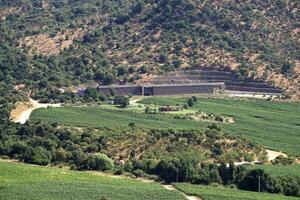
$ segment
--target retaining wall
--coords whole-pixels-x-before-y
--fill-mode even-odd
[[[225,89],[225,83],[221,82],[222,83],[210,83],[188,84],[176,84],[154,85],[131,85],[117,86],[119,85],[111,86],[101,86],[96,89],[100,92],[108,95],[112,93],[112,92],[117,95],[143,95],[147,96],[166,95],[189,94],[212,94],[218,90],[219,91],[224,91]]]

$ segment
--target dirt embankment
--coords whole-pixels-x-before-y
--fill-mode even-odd
[[[29,120],[31,113],[36,109],[40,108],[55,107],[59,107],[62,105],[60,104],[44,104],[40,103],[37,101],[30,98],[30,101],[28,102],[20,102],[16,104],[16,108],[11,112],[11,120],[16,123],[20,123],[22,124],[26,123],[27,120]]]

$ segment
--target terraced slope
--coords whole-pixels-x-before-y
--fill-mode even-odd
[[[159,76],[155,77],[151,80],[149,82],[153,84],[171,84],[169,83],[176,84],[196,83],[217,82],[224,82],[226,86],[226,90],[233,91],[250,92],[263,93],[282,94],[283,90],[275,87],[270,84],[272,83],[267,83],[262,81],[256,80],[249,78],[244,78],[240,77],[232,71],[226,70],[207,68],[201,68],[203,69],[191,70],[181,70],[174,72],[172,72],[165,76]]]

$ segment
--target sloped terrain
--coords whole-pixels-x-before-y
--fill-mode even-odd
[[[196,83],[219,82],[225,82],[225,89],[229,91],[251,92],[264,93],[278,94],[279,95],[283,93],[283,90],[274,87],[270,84],[265,83],[262,81],[255,80],[250,78],[244,78],[240,77],[236,74],[234,72],[222,70],[213,70],[210,68],[204,68],[197,70],[183,70],[170,73],[164,76],[159,76],[153,77],[149,80],[146,81],[146,83],[159,84],[188,84]]]
[[[17,55],[27,59],[16,60],[17,66],[3,58],[1,62],[10,68],[4,68],[5,74],[10,74],[13,82],[23,82],[30,79],[37,83],[47,81],[51,85],[66,85],[84,83],[88,81],[95,81],[105,84],[134,82],[138,79],[146,80],[153,74],[162,74],[172,71],[177,68],[189,68],[196,69],[200,67],[223,68],[228,68],[237,72],[239,76],[265,80],[285,90],[294,98],[299,98],[299,37],[299,2],[294,0],[258,1],[253,0],[245,1],[189,0],[131,1],[67,1],[63,0],[57,1],[52,0],[24,1],[5,1],[0,4],[0,12],[5,17],[0,24],[1,32],[1,39],[4,43],[3,47],[10,47],[11,51],[4,51],[10,55]],[[17,8],[21,8],[22,12],[18,12]],[[46,84],[38,84],[44,88]],[[25,72],[19,75],[19,71]],[[6,79],[1,75],[1,79]]]
[[[55,200],[63,200],[80,199],[84,200],[95,199],[109,199],[113,200],[144,199],[172,200],[176,199],[181,200],[185,199],[183,195],[176,191],[168,191],[164,189],[157,183],[147,183],[127,178],[105,176],[105,174],[84,172],[76,172],[68,170],[55,168],[34,166],[0,161],[0,186],[1,188],[0,199],[13,199],[17,200],[26,199],[38,200],[36,199]]]

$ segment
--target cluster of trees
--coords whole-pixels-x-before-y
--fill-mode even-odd
[[[0,127],[1,129],[0,155],[4,155],[13,158],[18,159],[23,162],[41,165],[47,165],[52,164],[56,165],[61,164],[69,164],[73,169],[88,170],[99,170],[103,171],[108,170],[112,170],[114,166],[114,162],[104,154],[99,153],[102,145],[102,137],[87,133],[84,133],[80,135],[73,131],[64,129],[58,129],[56,124],[46,125],[38,123],[32,124],[18,125],[7,123]],[[93,137],[97,137],[96,141],[93,141]]]
[[[181,157],[179,158],[170,158],[161,160],[158,162],[151,160],[147,160],[143,162],[133,160],[125,163],[124,170],[139,176],[150,176],[146,174],[158,175],[160,179],[169,182],[188,182],[194,184],[203,184],[207,185],[212,184],[220,184],[231,187],[235,187],[240,189],[259,192],[280,193],[290,196],[300,196],[300,179],[296,177],[282,177],[276,178],[271,176],[262,169],[256,169],[248,170],[243,166],[236,166],[231,162],[228,166],[224,163],[219,164],[211,164],[201,163],[193,158],[189,157]]]
[[[84,90],[84,91],[77,93],[76,93],[69,91],[62,91],[58,89],[54,88],[47,88],[43,90],[37,90],[33,93],[32,97],[38,100],[42,103],[95,103],[99,103],[113,101],[114,105],[119,105],[123,108],[124,108],[128,107],[129,103],[129,96],[121,95],[116,95],[114,91],[115,90],[111,90],[110,94],[104,94],[98,91],[97,88],[93,87],[89,87]]]

